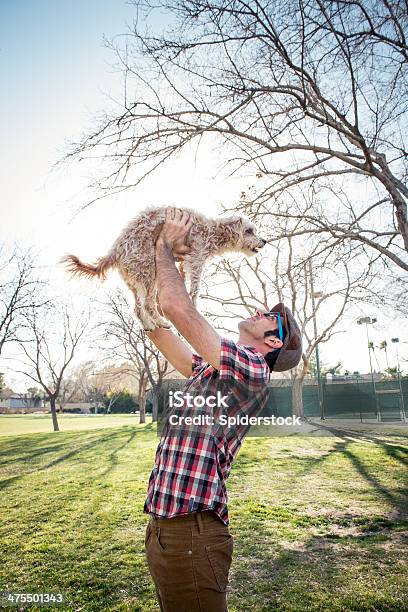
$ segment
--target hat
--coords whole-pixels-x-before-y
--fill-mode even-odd
[[[291,311],[281,303],[279,303],[271,309],[271,312],[278,312],[282,314],[283,323],[285,332],[282,346],[279,350],[273,365],[273,371],[281,372],[292,369],[300,362],[302,355],[302,346],[301,333],[299,327],[294,318]]]

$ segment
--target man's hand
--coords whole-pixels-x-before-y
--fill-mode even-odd
[[[182,277],[176,267],[172,249],[179,248],[188,249],[184,243],[185,238],[192,224],[189,213],[175,209],[170,209],[167,213],[165,222],[156,244],[156,274],[159,300],[164,316],[169,319],[192,348],[217,370],[220,366],[221,337],[196,309],[188,294]],[[170,358],[170,351],[167,357],[184,375],[191,375],[191,352],[181,359],[182,363],[175,364],[176,357]],[[159,342],[158,334],[155,333],[154,342]],[[164,342],[158,349],[165,351]],[[163,338],[161,333],[160,343]]]
[[[156,243],[162,243],[171,249],[175,257],[181,257],[191,252],[190,247],[185,244],[185,240],[194,221],[190,218],[190,214],[186,211],[185,211],[173,207],[166,209],[166,218],[160,234]]]

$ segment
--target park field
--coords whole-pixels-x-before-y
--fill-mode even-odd
[[[408,487],[408,438],[405,427],[392,433],[360,433],[336,430],[333,437],[248,437],[234,465],[229,481],[231,532],[234,537],[234,559],[230,575],[229,612],[289,611],[294,612],[408,612]],[[157,438],[152,424],[136,425],[134,416],[60,417],[61,432],[50,432],[50,419],[28,416],[0,418],[1,492],[0,591],[39,592],[65,592],[68,603],[61,609],[69,611],[158,611],[144,555],[143,537],[147,518],[142,512],[148,478],[153,464]],[[45,610],[50,608],[33,607],[29,610]]]
[[[108,415],[102,414],[98,415],[76,414],[63,414],[58,416],[58,420],[60,431],[82,431],[92,429],[101,429],[129,425],[138,427],[139,414],[114,414]],[[34,413],[25,415],[0,415],[0,436],[20,435],[31,433],[50,433],[53,429],[51,414]],[[146,415],[146,422],[151,422],[151,415]]]

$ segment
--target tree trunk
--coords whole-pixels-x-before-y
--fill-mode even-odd
[[[111,414],[111,410],[112,406],[115,402],[117,398],[118,397],[114,398],[114,396],[112,396],[109,401],[109,402],[108,406],[106,410],[106,414]]]
[[[160,388],[156,385],[153,390],[152,395],[152,422],[156,422],[158,418],[158,409]]]
[[[303,382],[304,378],[300,376],[296,376],[293,380],[292,393],[292,412],[294,416],[298,416],[303,419],[304,417],[303,394]]]
[[[145,402],[145,396],[146,382],[144,381],[139,383],[138,401],[139,407],[139,423],[143,425],[146,421]]]
[[[52,396],[49,397],[49,398],[51,410],[54,431],[59,431],[59,427],[58,422],[56,408],[56,398]]]
[[[292,392],[292,411],[293,415],[304,419],[303,392],[303,383],[308,370],[308,359],[304,352],[302,355],[302,361],[297,370],[294,370],[292,381],[293,381]]]

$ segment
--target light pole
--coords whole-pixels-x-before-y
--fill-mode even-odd
[[[357,324],[362,325],[360,324],[365,324],[366,327],[367,343],[369,354],[369,359],[371,376],[374,396],[377,416],[377,420],[380,420],[380,415],[378,403],[378,399],[375,384],[374,376],[373,372],[371,354],[371,350],[374,346],[372,342],[370,342],[368,331],[368,324],[373,324],[377,322],[377,318],[366,317],[362,317],[357,320]]]
[[[406,418],[405,412],[404,399],[402,385],[400,369],[399,354],[398,348],[399,338],[391,338],[391,342],[395,344],[396,344],[397,367],[397,372],[400,391],[401,402],[402,412],[402,418],[405,422]]]
[[[318,388],[318,400],[321,420],[325,419],[324,411],[323,392],[321,383],[321,379],[320,360],[318,342],[316,343],[315,351],[316,363],[317,376]],[[322,292],[315,292],[314,289],[313,276],[311,260],[309,260],[309,268],[310,286],[312,306],[312,312],[314,328],[314,336],[317,342],[317,325],[316,315],[315,298],[322,297]]]

